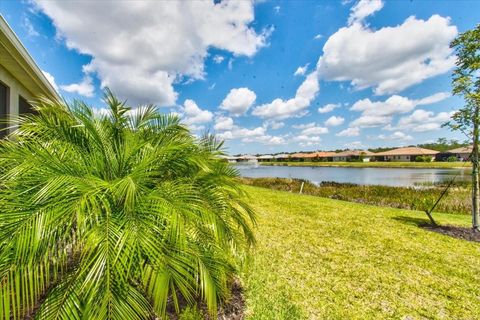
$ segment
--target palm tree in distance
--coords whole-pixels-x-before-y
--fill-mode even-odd
[[[254,241],[251,227],[256,219],[236,181],[237,172],[219,158],[222,144],[210,135],[196,140],[175,116],[160,114],[153,105],[132,110],[107,90],[104,100],[108,108],[104,114],[99,114],[82,102],[76,101],[70,104],[42,99],[35,105],[35,114],[20,116],[18,129],[0,144],[0,319],[32,317],[44,319],[146,319],[165,316],[167,303],[173,304],[178,312],[179,300],[192,304],[201,298],[213,314],[219,302],[228,294],[227,282],[235,270],[236,262]]]

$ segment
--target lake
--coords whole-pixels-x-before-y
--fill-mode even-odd
[[[338,167],[305,167],[271,166],[249,165],[234,165],[239,171],[241,176],[254,178],[261,177],[295,178],[308,180],[317,184],[323,181],[332,181],[342,183],[352,183],[364,185],[410,186],[414,186],[415,184],[440,182],[449,180],[458,174],[456,181],[470,181],[470,169],[442,169],[420,168],[360,168]]]

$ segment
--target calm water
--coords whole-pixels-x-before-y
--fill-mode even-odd
[[[413,186],[419,183],[429,183],[439,182],[451,179],[458,173],[457,181],[466,180],[470,180],[469,169],[438,169],[416,168],[355,168],[333,167],[298,167],[276,166],[240,165],[235,165],[241,175],[247,177],[272,177],[305,179],[317,184],[323,181],[332,181],[342,183],[349,183],[375,185],[402,186]]]

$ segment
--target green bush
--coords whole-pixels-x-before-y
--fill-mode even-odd
[[[251,225],[255,215],[244,200],[244,190],[237,182],[237,171],[219,157],[223,154],[220,143],[212,137],[195,138],[176,116],[162,114],[153,106],[141,107],[133,111],[107,91],[105,98],[107,112],[101,115],[77,100],[73,105],[44,99],[34,106],[36,114],[21,116],[18,130],[0,142],[0,298],[0,319],[31,318],[32,311],[37,319],[144,319],[165,318],[167,302],[177,307],[184,300],[188,306],[202,300],[212,314],[216,314],[217,302],[228,294],[227,282],[236,268],[238,259],[254,241]]]
[[[430,162],[434,159],[430,156],[417,156],[415,159],[416,162]]]

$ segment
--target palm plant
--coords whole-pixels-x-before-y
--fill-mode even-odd
[[[66,103],[41,99],[35,104],[35,114],[20,116],[18,129],[0,143],[0,319],[38,318],[43,319],[148,319],[165,316],[167,304],[174,305],[178,312],[180,301],[191,303],[203,300],[211,313],[215,312],[218,302],[228,294],[227,283],[239,258],[254,241],[251,227],[254,222],[254,215],[236,181],[237,172],[218,158],[222,153],[221,144],[210,136],[196,140],[175,116],[160,114],[153,105],[132,110],[107,90],[105,97],[107,112],[99,113],[81,102]]]

